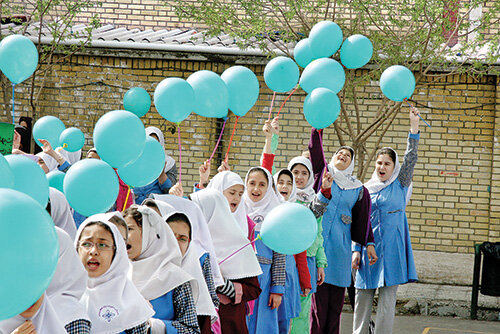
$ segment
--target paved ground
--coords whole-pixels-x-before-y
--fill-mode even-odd
[[[448,317],[420,316],[396,316],[393,333],[396,334],[443,334],[447,333],[454,334],[500,334],[500,321],[478,321],[459,319]],[[342,323],[341,334],[348,334],[352,333],[352,313],[346,313],[344,312],[342,316]]]

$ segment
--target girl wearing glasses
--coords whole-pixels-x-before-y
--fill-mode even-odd
[[[148,321],[155,313],[134,285],[127,277],[130,265],[127,255],[126,246],[123,237],[116,226],[108,221],[116,213],[94,215],[86,219],[79,227],[75,242],[80,259],[89,276],[87,289],[82,298],[86,306],[92,325],[92,332],[99,333],[115,333],[138,334],[147,333],[149,329]]]

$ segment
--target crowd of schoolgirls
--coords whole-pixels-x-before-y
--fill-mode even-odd
[[[266,139],[261,161],[249,169],[244,180],[225,162],[218,168],[218,173],[210,179],[210,162],[206,161],[199,169],[200,180],[189,193],[176,180],[175,160],[167,156],[164,170],[155,182],[129,192],[127,185],[120,181],[120,190],[115,205],[108,213],[84,217],[72,209],[61,192],[51,187],[48,209],[55,224],[59,239],[59,260],[51,284],[35,304],[15,317],[0,322],[0,333],[75,333],[207,333],[340,333],[340,320],[346,287],[356,283],[353,333],[391,333],[394,320],[397,286],[417,280],[405,210],[411,194],[413,171],[417,160],[419,112],[412,108],[410,112],[410,132],[402,165],[395,150],[387,147],[380,150],[375,157],[375,169],[370,180],[363,185],[353,174],[355,163],[354,150],[346,145],[338,148],[327,165],[324,155],[321,130],[312,129],[308,150],[290,160],[286,168],[274,172],[274,155],[279,137],[279,123],[277,119],[266,121],[263,130]],[[257,238],[266,214],[284,202],[299,203],[309,208],[316,217],[318,232],[313,244],[301,253],[293,255],[278,254]],[[48,141],[43,141],[43,152],[35,156],[23,149],[21,131],[16,131],[13,153],[29,155],[46,173],[56,168],[64,172],[80,158],[60,149],[53,149]],[[370,326],[372,305],[376,289],[379,297],[374,329]],[[163,134],[158,128],[150,127],[145,131],[164,146]],[[98,151],[90,149],[86,159],[99,159]]]

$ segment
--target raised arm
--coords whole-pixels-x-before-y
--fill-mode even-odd
[[[322,142],[322,134],[323,136],[322,130],[318,130],[312,127],[311,134],[309,144],[308,146],[310,154],[310,159],[312,164],[314,177],[315,181],[314,186],[315,191],[319,191],[321,184],[321,174],[325,167],[325,160],[323,150],[321,146]]]
[[[418,155],[418,144],[420,136],[419,129],[419,112],[416,108],[412,107],[410,111],[410,121],[411,127],[409,137],[408,135],[407,148],[405,154],[404,159],[398,178],[402,186],[409,187],[412,181],[413,172],[417,161]]]

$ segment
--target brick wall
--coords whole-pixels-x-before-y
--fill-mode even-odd
[[[500,97],[498,77],[490,76],[477,81],[463,75],[457,75],[415,92],[413,97],[426,120],[432,125],[432,130],[421,123],[421,138],[418,162],[415,173],[412,199],[408,208],[408,216],[414,249],[419,249],[465,253],[473,251],[472,247],[475,242],[490,240],[495,241],[500,239],[500,146],[498,139],[500,128]],[[147,89],[152,96],[157,83],[167,76],[187,77],[196,70],[207,69],[220,74],[239,59],[227,57],[216,61],[209,61],[202,56],[190,61],[176,60],[159,52],[117,53],[112,57],[109,50],[89,50],[89,55],[74,56],[68,64],[57,66],[48,79],[49,84],[41,95],[40,115],[56,115],[68,126],[80,127],[86,135],[86,149],[92,146],[92,130],[97,119],[107,111],[122,108],[122,98],[127,89],[137,86]],[[254,58],[248,66],[257,74],[261,83],[260,97],[255,107],[239,120],[229,157],[232,168],[243,177],[250,166],[258,164],[264,141],[261,130],[268,111],[272,95],[263,82],[262,75],[266,59]],[[192,114],[181,126],[183,153],[182,173],[184,186],[189,189],[197,177],[198,166],[210,156],[218,136],[215,119],[208,119]],[[282,112],[280,144],[277,153],[276,168],[285,168],[289,159],[301,153],[307,146],[310,128],[301,111],[305,93],[300,90],[290,98]],[[408,109],[404,106],[380,146],[394,146],[402,158],[406,145],[406,139],[409,128]],[[373,115],[382,96],[376,82],[358,90],[360,108],[365,125]],[[167,144],[167,151],[178,161],[177,136],[168,130],[174,126],[160,117],[153,107],[143,119],[145,124],[157,126],[163,130]],[[28,109],[26,86],[19,84],[16,89],[16,114],[26,115]],[[328,160],[339,145],[333,127],[325,129],[325,150]],[[233,114],[228,121],[217,159],[225,153],[235,118]],[[274,115],[286,96],[278,93],[274,106]],[[369,142],[374,145],[376,135]],[[372,166],[367,175],[371,175]]]

